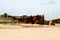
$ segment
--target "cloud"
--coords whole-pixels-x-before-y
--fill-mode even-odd
[[[50,4],[54,4],[57,3],[53,0],[51,0],[47,3]]]
[[[53,0],[48,0],[50,1],[42,2],[41,5],[43,5],[54,4],[55,4],[57,3]]]

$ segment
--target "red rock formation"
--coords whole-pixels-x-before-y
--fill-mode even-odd
[[[33,23],[40,24],[44,24],[44,15],[37,15],[35,16],[31,16],[26,18],[25,21],[26,23],[30,23],[35,24]]]

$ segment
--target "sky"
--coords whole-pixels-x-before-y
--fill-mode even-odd
[[[17,16],[26,15],[30,16],[31,15],[43,14],[45,17],[45,19],[51,19],[60,18],[60,0],[0,0],[0,14],[7,13],[10,15]]]

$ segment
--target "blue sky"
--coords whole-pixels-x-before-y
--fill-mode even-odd
[[[0,14],[2,14],[6,12],[10,15],[17,15],[15,16],[19,15],[17,16],[22,15],[31,15],[44,14],[45,15],[45,19],[51,19],[60,18],[60,0],[0,0]]]

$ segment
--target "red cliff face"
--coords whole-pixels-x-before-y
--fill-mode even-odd
[[[34,23],[39,24],[44,24],[44,15],[37,15],[35,16],[31,16],[26,18],[25,21],[27,23],[29,23],[36,24]]]

